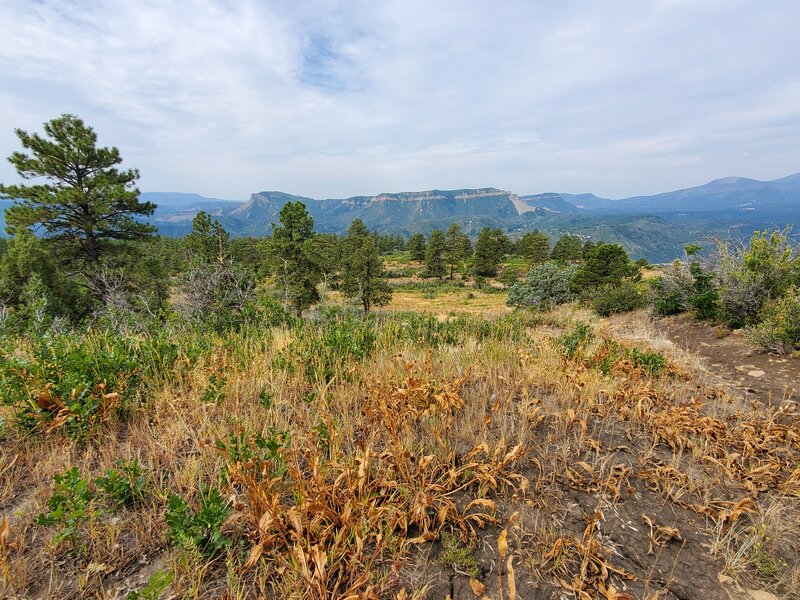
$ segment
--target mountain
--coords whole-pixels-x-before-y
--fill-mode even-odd
[[[425,233],[457,223],[473,239],[484,226],[500,227],[514,237],[537,227],[554,239],[565,233],[577,234],[584,238],[622,243],[635,258],[643,257],[655,262],[666,262],[681,254],[684,245],[690,243],[708,244],[712,237],[749,237],[754,230],[800,223],[800,177],[800,173],[780,179],[765,181],[736,177],[718,179],[700,186],[653,195],[616,199],[603,198],[593,194],[546,193],[522,195],[492,187],[485,188],[392,193],[336,199],[316,199],[275,191],[254,192],[247,202],[206,197],[195,194],[172,192],[144,192],[141,199],[159,205],[150,220],[162,235],[180,236],[190,232],[192,219],[201,210],[210,213],[234,236],[268,236],[282,207],[289,201],[305,202],[319,232],[344,233],[355,218],[362,219],[368,227],[381,233],[398,233],[406,235],[420,231]],[[10,205],[11,201],[0,201],[0,208]]]

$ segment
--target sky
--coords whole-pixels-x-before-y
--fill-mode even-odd
[[[774,179],[800,171],[800,3],[795,0],[435,0],[241,0],[0,0],[0,156],[21,149],[13,130],[41,131],[42,123],[63,113],[77,114],[98,132],[99,144],[119,147],[126,166],[141,170],[141,190],[194,192],[211,197],[246,200],[253,191],[274,190],[321,198],[392,192],[493,186],[523,194],[549,191],[588,192],[614,198],[673,190],[728,176]],[[1,161],[0,182],[19,181],[10,163]]]

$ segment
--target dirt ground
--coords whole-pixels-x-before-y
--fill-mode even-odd
[[[698,355],[704,359],[709,370],[741,390],[747,399],[757,399],[768,405],[777,405],[786,400],[800,403],[800,359],[789,356],[772,355],[749,343],[741,331],[730,332],[722,328],[713,328],[683,316],[677,316],[655,320],[655,327],[668,339],[682,348]]]

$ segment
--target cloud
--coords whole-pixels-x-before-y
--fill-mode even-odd
[[[142,170],[141,189],[193,191],[215,197],[246,198],[253,190],[274,189],[321,197],[417,189],[493,185],[524,193],[546,190],[587,191],[616,196],[658,192],[732,174],[769,179],[798,170],[796,144],[800,128],[800,74],[790,58],[800,54],[800,42],[793,30],[800,6],[788,0],[759,5],[736,0],[638,2],[634,0],[488,3],[477,0],[332,1],[124,0],[89,2],[76,0],[8,1],[0,4],[0,154],[17,150],[12,128],[38,129],[42,122],[64,112],[77,113],[96,128],[102,143],[118,145],[127,163]],[[0,166],[0,180],[14,179],[9,164]]]

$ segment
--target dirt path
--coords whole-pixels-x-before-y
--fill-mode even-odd
[[[757,399],[767,404],[777,404],[785,399],[800,403],[800,359],[769,354],[748,342],[740,332],[732,332],[693,321],[685,316],[656,319],[654,326],[673,343],[702,357],[710,370],[741,389],[747,398]]]

